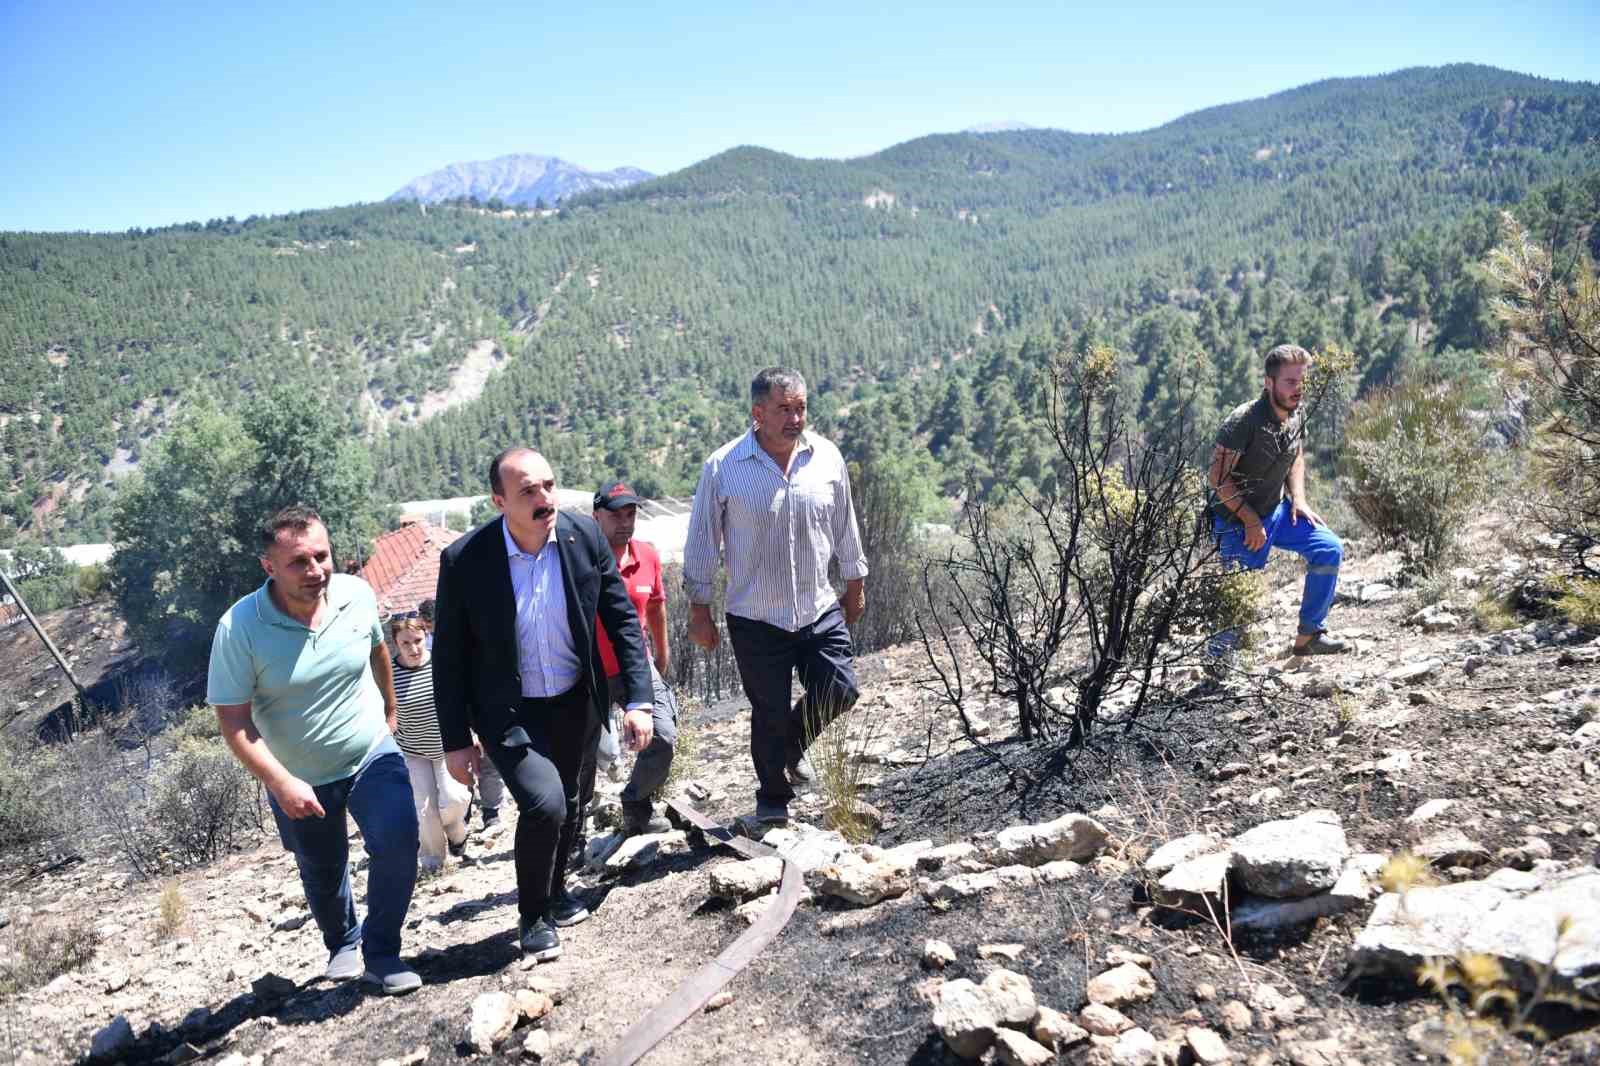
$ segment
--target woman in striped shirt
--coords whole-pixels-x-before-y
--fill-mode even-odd
[[[391,624],[391,633],[397,652],[393,663],[394,685],[398,710],[396,739],[406,759],[419,823],[420,840],[419,863],[424,872],[441,870],[447,852],[458,857],[464,853],[471,796],[470,790],[453,779],[446,769],[442,740],[435,708],[432,669],[425,625],[419,617],[396,618]]]

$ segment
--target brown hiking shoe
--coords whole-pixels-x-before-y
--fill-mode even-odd
[[[1298,643],[1293,646],[1293,655],[1322,655],[1341,654],[1351,651],[1353,647],[1352,642],[1332,637],[1325,632],[1319,632],[1303,645]]]

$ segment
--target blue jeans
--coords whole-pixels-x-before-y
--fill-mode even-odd
[[[1213,529],[1224,564],[1242,569],[1255,570],[1264,568],[1273,547],[1299,553],[1308,563],[1300,611],[1298,634],[1313,636],[1326,630],[1326,619],[1335,597],[1337,578],[1343,555],[1343,544],[1331,530],[1303,518],[1291,522],[1292,503],[1286,496],[1271,513],[1262,519],[1267,541],[1253,552],[1246,548],[1244,526],[1213,517]],[[1208,643],[1208,649],[1214,656],[1237,646],[1241,635],[1235,630],[1228,630],[1214,636]]]
[[[284,848],[295,855],[308,906],[331,955],[360,941],[366,962],[399,959],[401,931],[415,884],[419,843],[418,824],[405,760],[392,737],[386,737],[371,751],[353,776],[313,788],[326,816],[291,820],[268,795]],[[357,921],[349,873],[347,811],[359,827],[370,859],[367,896],[368,913],[365,925]]]

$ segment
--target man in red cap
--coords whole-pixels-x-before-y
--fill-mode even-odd
[[[650,744],[637,756],[632,773],[621,794],[624,835],[664,832],[671,828],[667,820],[653,809],[652,798],[668,779],[676,737],[677,706],[663,675],[670,671],[666,603],[660,559],[652,544],[634,538],[640,498],[623,482],[613,482],[602,486],[593,499],[594,517],[612,552],[644,633],[646,648],[651,654],[652,708],[654,731]],[[618,662],[604,630],[598,630],[600,655],[607,674],[613,708],[623,706],[624,695]],[[597,757],[600,763],[611,764],[621,757],[614,733],[609,730],[601,736]],[[585,810],[592,795],[596,764],[592,762],[584,767],[582,800]]]

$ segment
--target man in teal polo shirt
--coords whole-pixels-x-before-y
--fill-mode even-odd
[[[404,758],[392,736],[397,714],[390,663],[372,589],[358,577],[335,573],[327,530],[316,512],[297,504],[276,514],[261,527],[261,562],[269,578],[261,588],[237,601],[219,621],[211,652],[207,699],[216,709],[225,741],[238,759],[266,787],[283,846],[295,855],[308,905],[331,955],[324,976],[338,980],[358,976],[390,995],[414,991],[422,982],[400,959],[401,929],[415,885],[419,829]],[[367,922],[357,922],[348,866],[347,810],[360,828],[369,857]]]

